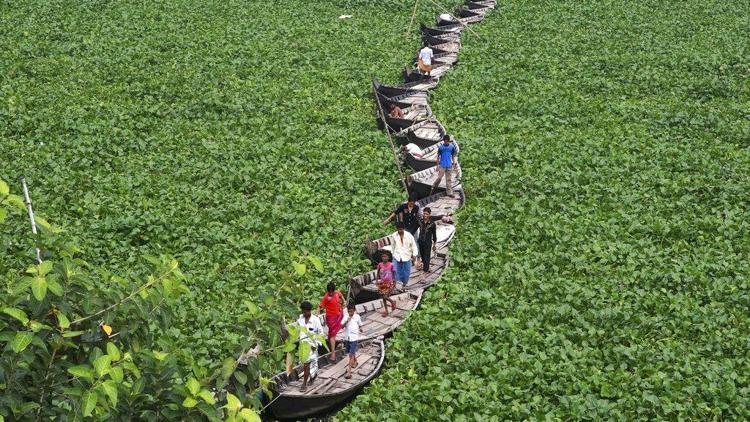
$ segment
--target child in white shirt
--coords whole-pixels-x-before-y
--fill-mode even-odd
[[[348,313],[344,317],[342,321],[342,326],[345,330],[345,350],[349,356],[349,363],[347,367],[347,374],[344,378],[351,379],[351,370],[357,366],[356,353],[358,349],[358,342],[362,321],[360,317],[356,312],[356,308],[354,304],[350,303],[347,308]]]

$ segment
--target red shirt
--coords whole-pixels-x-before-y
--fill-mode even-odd
[[[341,299],[343,299],[342,295],[339,291],[335,291],[333,295],[329,295],[328,292],[323,296],[320,302],[319,306],[325,310],[326,315],[338,315],[342,313]]]

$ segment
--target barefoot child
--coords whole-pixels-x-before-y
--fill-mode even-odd
[[[351,379],[351,370],[357,366],[356,353],[358,349],[358,342],[362,321],[360,317],[356,312],[356,308],[354,304],[350,303],[347,308],[347,313],[344,317],[342,324],[345,329],[345,350],[348,354],[349,358],[349,363],[347,367],[347,374],[344,378]]]
[[[386,317],[388,315],[387,302],[386,301],[390,302],[393,311],[396,309],[396,304],[390,297],[391,292],[395,286],[393,279],[394,278],[395,270],[393,265],[390,261],[388,253],[383,253],[381,256],[381,262],[377,265],[378,277],[377,287],[383,299],[384,310],[382,314]]]

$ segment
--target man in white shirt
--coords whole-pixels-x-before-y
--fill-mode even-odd
[[[430,75],[432,68],[433,50],[428,46],[426,46],[420,50],[418,56],[418,66],[419,70],[423,72],[430,77]]]
[[[345,327],[345,349],[349,356],[349,362],[347,368],[347,374],[344,378],[351,378],[351,370],[357,366],[356,353],[358,349],[358,343],[360,331],[362,325],[362,321],[360,317],[356,312],[356,306],[351,302],[348,306],[348,312],[342,321],[342,326]]]
[[[393,260],[396,272],[396,283],[401,290],[408,282],[410,276],[412,264],[418,255],[418,249],[415,241],[413,237],[409,232],[405,231],[405,227],[403,222],[397,223],[397,231],[391,235],[391,244]]]
[[[303,342],[309,345],[311,350],[307,358],[304,363],[304,373],[303,384],[300,391],[306,391],[308,382],[310,378],[311,364],[315,373],[317,369],[317,360],[318,356],[317,351],[318,347],[321,343],[311,335],[322,335],[323,330],[322,325],[318,316],[312,314],[312,304],[305,300],[301,305],[302,312],[295,324],[300,327],[300,345]]]

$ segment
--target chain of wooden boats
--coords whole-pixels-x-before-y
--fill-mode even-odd
[[[341,346],[335,352],[320,356],[317,360],[317,370],[313,381],[304,392],[300,390],[302,382],[303,368],[301,364],[293,368],[291,373],[282,372],[272,378],[269,388],[274,394],[274,398],[269,405],[269,409],[277,419],[300,419],[321,413],[336,406],[351,397],[380,372],[385,358],[385,349],[382,337],[364,341],[360,343],[357,355],[358,365],[352,372],[352,378],[346,378],[346,368],[348,361],[346,353]]]
[[[453,184],[454,195],[449,197],[445,192],[445,181],[441,183],[436,193],[430,193],[437,174],[437,145],[447,130],[435,119],[428,103],[429,95],[427,91],[435,87],[440,79],[458,60],[457,52],[461,49],[460,34],[466,25],[480,21],[497,3],[493,0],[466,0],[456,11],[455,15],[461,22],[439,21],[435,28],[420,25],[423,44],[431,47],[435,53],[431,75],[424,75],[413,68],[405,68],[403,74],[404,83],[396,86],[387,86],[374,79],[373,84],[377,100],[387,114],[391,105],[397,105],[404,113],[404,119],[391,119],[386,115],[386,125],[379,124],[382,129],[396,132],[398,142],[403,145],[414,144],[421,149],[420,154],[405,153],[405,162],[416,171],[407,178],[409,192],[419,195],[418,206],[431,208],[433,217],[437,222],[437,251],[432,255],[430,272],[424,272],[420,266],[414,265],[408,282],[402,292],[392,296],[397,303],[397,309],[383,317],[383,302],[377,288],[377,271],[373,270],[350,279],[350,290],[357,303],[357,310],[363,320],[362,339],[357,357],[359,362],[350,379],[345,378],[347,361],[343,348],[318,358],[315,379],[304,392],[300,391],[303,365],[299,365],[290,372],[283,372],[273,377],[270,387],[275,396],[269,404],[269,410],[279,419],[300,419],[323,413],[349,399],[381,371],[385,355],[384,336],[393,332],[420,304],[424,290],[436,283],[449,264],[448,246],[455,234],[455,226],[446,221],[463,205],[465,198],[460,182],[461,174],[460,166],[454,171]],[[367,243],[364,250],[374,264],[383,251],[389,251],[391,238],[387,236]]]

